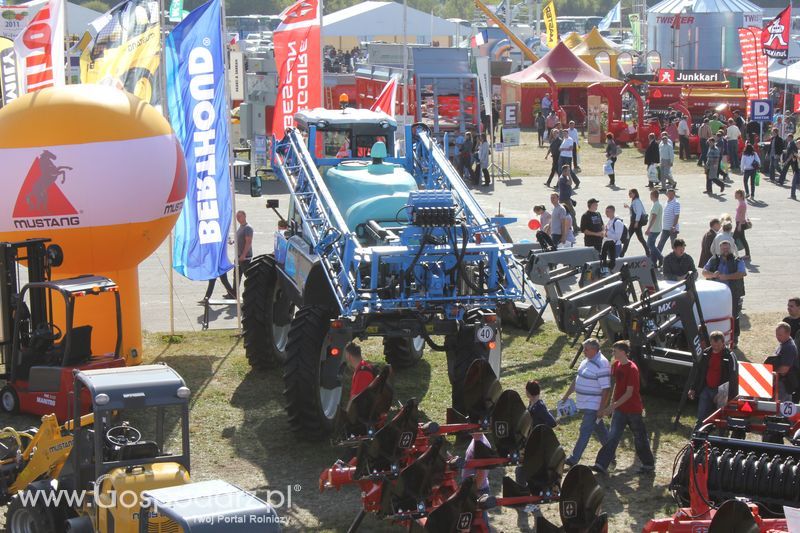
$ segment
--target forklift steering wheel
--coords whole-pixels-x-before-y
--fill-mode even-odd
[[[59,326],[54,323],[42,323],[34,332],[34,336],[45,340],[54,342],[58,340],[62,337],[62,331]]]
[[[142,437],[141,432],[136,428],[126,425],[119,425],[121,426],[116,426],[109,429],[106,434],[106,439],[113,445],[121,447],[138,443]]]

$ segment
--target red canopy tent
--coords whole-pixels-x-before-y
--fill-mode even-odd
[[[580,107],[585,113],[588,93],[601,95],[607,102],[610,116],[618,116],[621,105],[620,91],[623,83],[596,70],[576,56],[564,43],[560,43],[538,61],[525,69],[505,76],[501,77],[502,99],[503,103],[520,103],[520,125],[525,126],[533,126],[535,111],[539,109],[541,98],[547,93],[551,93],[551,98],[566,109],[570,118],[582,123],[582,117],[574,115]],[[557,91],[557,99],[553,93]]]

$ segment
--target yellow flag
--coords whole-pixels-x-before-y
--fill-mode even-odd
[[[557,45],[559,40],[558,35],[557,20],[557,16],[555,4],[553,0],[550,0],[544,7],[542,12],[546,33],[546,44],[549,48],[553,48]]]

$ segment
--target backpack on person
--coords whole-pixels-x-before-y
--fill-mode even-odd
[[[623,226],[620,238],[620,242],[624,245],[626,244],[629,239],[629,229],[619,217],[615,217],[615,221],[619,221],[622,225]]]

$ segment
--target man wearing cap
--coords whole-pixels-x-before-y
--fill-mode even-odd
[[[602,217],[598,211],[598,207],[599,201],[595,198],[591,198],[587,203],[587,211],[582,215],[579,228],[583,233],[585,246],[589,247],[593,247],[599,252],[602,246],[604,225]]]

